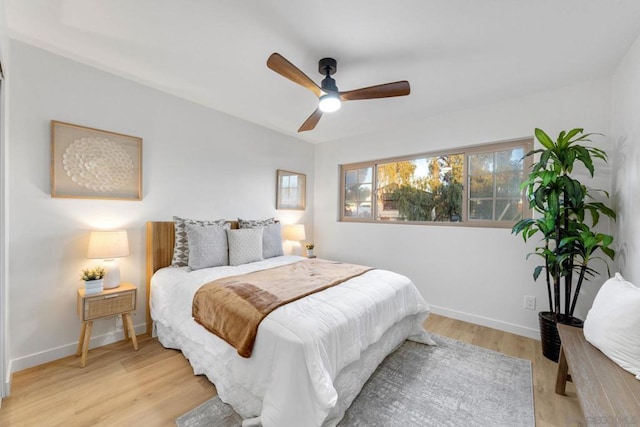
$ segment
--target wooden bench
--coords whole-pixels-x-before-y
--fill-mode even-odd
[[[561,347],[556,386],[556,393],[564,395],[567,380],[572,381],[576,388],[579,401],[587,425],[640,425],[640,380],[635,379],[634,375],[624,370],[584,339],[583,329],[564,325],[558,323],[558,330],[561,341]]]

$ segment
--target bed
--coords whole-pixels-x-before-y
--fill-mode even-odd
[[[190,362],[195,374],[204,374],[215,385],[221,400],[231,405],[246,421],[242,425],[285,426],[336,426],[377,365],[407,339],[428,344],[434,344],[422,326],[428,314],[428,307],[411,281],[404,276],[387,271],[374,269],[338,285],[310,295],[274,310],[260,323],[251,358],[240,357],[233,347],[195,322],[191,314],[192,297],[201,285],[217,278],[252,272],[305,261],[299,256],[279,256],[243,265],[217,267],[191,271],[187,268],[170,267],[174,243],[174,222],[147,222],[147,330],[167,348],[179,349]],[[231,229],[239,228],[237,222],[229,221]]]

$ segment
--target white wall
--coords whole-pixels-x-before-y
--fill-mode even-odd
[[[10,215],[9,266],[11,356],[14,371],[74,353],[80,326],[75,310],[77,288],[81,287],[80,269],[95,262],[85,258],[89,230],[104,227],[126,229],[129,233],[131,256],[119,259],[123,279],[139,286],[139,304],[133,321],[140,332],[144,329],[145,222],[149,220],[171,220],[172,215],[203,219],[263,218],[275,215],[284,222],[304,222],[311,225],[313,220],[313,146],[309,144],[52,54],[20,42],[11,41],[12,85],[10,128],[9,203]],[[50,198],[50,123],[52,119],[143,137],[143,201],[134,202]],[[276,172],[278,168],[307,173],[307,211],[288,213],[275,211]],[[115,333],[115,320],[95,322],[93,345],[121,339],[121,332]],[[312,239],[311,226],[306,230]]]
[[[0,203],[0,406],[2,397],[9,394],[11,369],[9,364],[8,343],[8,314],[9,310],[7,285],[8,281],[7,266],[7,233],[8,229],[6,217],[7,209],[6,203],[7,185],[7,157],[8,151],[6,145],[7,138],[8,102],[8,53],[9,41],[7,33],[6,13],[4,1],[0,1],[0,60],[2,64],[5,76],[5,80],[0,83]]]
[[[351,261],[389,269],[405,274],[413,280],[435,312],[532,337],[538,338],[537,312],[547,310],[546,286],[542,280],[533,282],[532,272],[536,262],[524,259],[535,245],[524,245],[520,236],[512,236],[509,229],[495,229],[445,226],[348,223],[338,222],[339,178],[338,164],[342,164],[533,136],[534,127],[539,127],[553,135],[564,129],[583,127],[588,132],[599,132],[609,135],[611,122],[611,94],[609,79],[578,85],[467,111],[427,118],[420,122],[383,133],[317,145],[315,149],[315,234],[316,250],[320,256]],[[587,286],[575,313],[583,318],[602,280]],[[601,164],[597,170],[600,174],[590,185],[596,188],[609,189],[611,168]],[[537,296],[536,311],[523,309],[523,295]],[[601,148],[608,149],[608,138],[596,139]]]
[[[637,285],[640,281],[640,212],[640,55],[640,37],[633,45],[617,69],[613,77],[613,134],[615,158],[614,193],[618,215],[617,227],[618,245],[618,261],[620,270],[624,277]]]

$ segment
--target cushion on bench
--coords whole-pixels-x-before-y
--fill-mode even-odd
[[[627,281],[618,273],[614,277],[606,281],[598,292],[592,307],[588,313],[584,323],[584,338],[622,368],[632,373],[640,380],[640,289]]]

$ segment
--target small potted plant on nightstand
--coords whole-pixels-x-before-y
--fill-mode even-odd
[[[85,284],[85,295],[94,294],[99,293],[103,291],[103,278],[105,274],[105,269],[99,265],[98,267],[88,268],[82,270],[82,275],[81,277]]]
[[[310,242],[305,244],[306,252],[307,257],[310,258],[314,257],[313,252],[314,248],[314,244]]]

